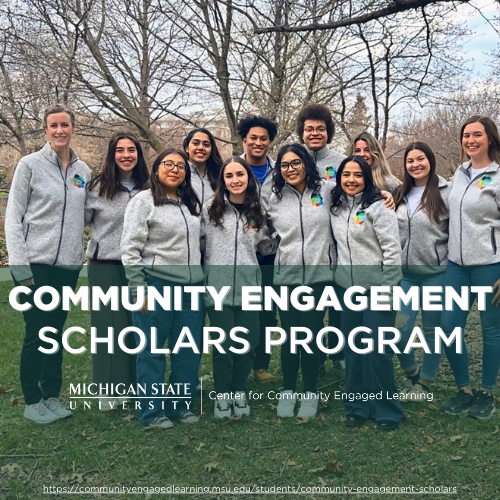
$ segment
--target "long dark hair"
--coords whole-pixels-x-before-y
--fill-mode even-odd
[[[497,126],[491,118],[478,115],[473,115],[462,124],[460,132],[460,141],[462,141],[465,127],[470,124],[478,122],[484,126],[485,132],[490,143],[488,149],[488,155],[490,160],[500,163],[500,137]],[[461,163],[463,163],[466,155],[461,147]]]
[[[316,191],[319,191],[321,187],[321,179],[317,168],[311,155],[307,151],[303,145],[296,143],[293,144],[285,145],[279,151],[275,167],[273,170],[273,192],[277,195],[278,199],[282,199],[282,190],[286,183],[282,175],[280,166],[284,155],[289,152],[296,154],[302,162],[305,170],[306,178],[306,186]]]
[[[337,183],[335,187],[332,191],[332,200],[330,210],[333,215],[341,203],[341,199],[345,194],[345,193],[341,185],[341,179],[343,171],[347,163],[354,162],[360,166],[364,180],[364,188],[361,203],[361,207],[364,209],[368,208],[373,203],[382,199],[380,192],[374,182],[371,168],[364,158],[356,156],[347,156],[341,163],[336,174]]]
[[[189,161],[188,157],[184,151],[173,148],[169,148],[158,155],[152,166],[150,181],[147,186],[151,190],[155,206],[159,206],[165,203],[168,199],[165,192],[164,187],[158,179],[158,171],[160,164],[167,155],[174,154],[181,156],[186,165],[184,182],[177,189],[177,193],[192,215],[199,216],[201,209],[201,204],[191,184],[191,174],[189,166]]]
[[[225,168],[231,163],[235,162],[243,166],[247,173],[248,177],[248,184],[244,203],[242,213],[246,218],[244,229],[248,230],[250,224],[258,230],[266,225],[266,218],[265,213],[261,206],[258,182],[249,164],[242,157],[232,157],[225,161],[220,170],[217,187],[214,194],[212,203],[208,209],[210,221],[217,227],[223,228],[224,216],[227,203],[225,196],[227,192],[224,177]]]
[[[123,187],[120,178],[119,168],[116,163],[115,156],[118,142],[123,139],[127,139],[133,142],[137,151],[137,163],[132,172],[132,176],[138,189],[142,189],[149,178],[149,174],[146,162],[143,155],[142,147],[138,139],[132,132],[124,131],[119,131],[112,135],[109,141],[104,164],[101,172],[92,178],[88,185],[88,191],[91,191],[98,184],[100,185],[99,192],[99,197],[105,197],[112,200],[116,193],[124,188]]]
[[[441,196],[439,188],[439,178],[436,172],[436,159],[434,154],[430,147],[424,142],[417,141],[408,145],[404,154],[404,175],[403,184],[398,187],[395,197],[396,208],[400,205],[404,197],[414,185],[414,180],[408,172],[406,165],[407,157],[410,152],[414,150],[419,150],[425,155],[430,165],[430,170],[428,180],[420,201],[420,205],[432,222],[438,224],[448,218],[448,210]]]
[[[188,146],[195,134],[198,132],[206,134],[211,144],[211,152],[206,164],[206,170],[211,187],[215,191],[220,170],[223,162],[215,141],[214,137],[210,131],[204,128],[197,128],[190,131],[183,141],[183,149],[187,154]]]

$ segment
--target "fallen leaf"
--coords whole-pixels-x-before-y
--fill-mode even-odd
[[[0,394],[12,392],[14,390],[10,387],[0,387]]]
[[[469,436],[468,435],[464,435],[461,442],[460,447],[464,447],[468,444],[469,440]]]
[[[324,466],[319,468],[313,469],[311,469],[307,472],[310,473],[314,474],[316,473],[323,472],[326,468],[326,466]]]
[[[1,468],[2,471],[6,471],[10,474],[9,475],[15,474],[16,470],[22,470],[22,466],[20,464],[16,463],[11,463],[6,465]]]
[[[242,420],[243,415],[234,415],[229,418],[230,419],[225,419],[223,425],[225,425],[236,422]]]
[[[295,425],[301,425],[305,424],[309,422],[309,419],[307,418],[298,418],[296,422],[295,421]]]
[[[22,406],[24,403],[24,398],[22,397],[14,397],[10,399],[10,402],[11,406]]]
[[[198,453],[205,445],[204,443],[200,443],[196,448],[195,446],[195,449]]]
[[[331,471],[334,474],[338,475],[342,475],[345,473],[344,472],[341,468],[343,463],[339,460],[335,460],[327,464],[327,466]]]
[[[319,476],[318,481],[322,487],[325,487],[327,484],[325,480],[321,477],[320,478]]]
[[[427,443],[432,444],[434,441],[432,437],[430,436],[425,436],[427,441]]]
[[[433,410],[438,410],[438,407],[437,406],[433,404],[429,404],[427,407],[428,409]]]
[[[290,460],[287,460],[285,464],[287,468],[288,467],[292,467],[297,465],[295,461],[288,459]]]
[[[134,419],[134,414],[130,413],[126,415],[127,416],[122,417],[122,420],[126,421],[130,421]]]
[[[216,470],[218,467],[218,463],[216,462],[210,462],[212,463],[205,464],[205,466],[204,467],[207,472],[212,472],[212,470]]]
[[[236,451],[236,448],[233,447],[229,445],[226,445],[226,449],[230,451]]]
[[[461,435],[455,435],[457,436],[452,436],[450,439],[451,442],[455,442],[461,440],[463,436]]]
[[[449,457],[451,458],[451,460],[455,461],[459,461],[463,459],[463,456],[460,456],[456,455],[458,456],[453,456]]]
[[[82,483],[83,481],[83,477],[85,473],[73,473],[71,477],[71,481],[73,482]]]
[[[495,430],[494,430],[493,434],[498,434],[500,431],[498,426],[495,426]]]

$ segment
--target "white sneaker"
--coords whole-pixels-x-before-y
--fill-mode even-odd
[[[289,390],[285,390],[281,392],[281,397],[278,403],[277,408],[277,416],[283,418],[289,418],[294,417],[294,410],[296,402],[296,395],[293,391]]]
[[[114,398],[100,398],[99,401],[99,411],[106,412],[113,411],[117,410],[120,405],[122,404],[123,400],[122,401]]]
[[[232,399],[228,399],[230,394],[224,394],[224,399],[216,399],[214,405],[214,417],[218,419],[224,419],[232,417],[231,400]]]
[[[303,397],[297,416],[297,418],[308,419],[312,419],[316,418],[319,400],[316,394],[312,392],[307,392]]]
[[[168,429],[174,427],[174,424],[166,417],[157,417],[149,423],[147,427],[159,428],[164,429]]]
[[[33,405],[26,405],[24,413],[24,417],[29,419],[39,424],[44,424],[51,423],[60,419],[58,416],[47,408],[42,399],[39,403],[31,404]]]
[[[73,415],[71,411],[65,408],[59,400],[55,398],[51,398],[43,401],[46,407],[60,419],[69,417]]]
[[[237,391],[236,394],[238,394],[238,398],[233,399],[233,407],[234,415],[239,416],[239,415],[244,416],[250,416],[250,408],[247,401],[245,392],[241,391]]]

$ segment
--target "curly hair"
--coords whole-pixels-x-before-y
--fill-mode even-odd
[[[277,134],[278,128],[278,124],[269,118],[255,115],[249,115],[240,120],[237,127],[237,132],[242,140],[246,138],[251,128],[260,127],[266,129],[268,133],[270,142],[274,140]]]
[[[330,109],[327,105],[321,104],[315,104],[311,103],[302,107],[297,118],[296,130],[300,143],[303,144],[304,124],[306,120],[323,121],[325,124],[327,131],[327,143],[330,144],[333,138],[335,131],[335,127],[332,114]]]

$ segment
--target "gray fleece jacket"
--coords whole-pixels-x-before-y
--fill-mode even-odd
[[[115,194],[112,200],[104,196],[99,196],[100,185],[98,182],[91,191],[87,191],[87,197],[85,207],[85,224],[90,227],[90,240],[88,244],[86,254],[88,258],[99,260],[121,260],[121,255],[120,244],[123,228],[123,223],[127,204],[132,197],[140,191],[137,187],[130,191],[124,186]]]
[[[372,286],[397,286],[402,278],[401,265],[401,251],[396,213],[385,207],[383,200],[377,201],[365,209],[361,208],[362,192],[354,197],[343,195],[340,204],[335,213],[331,215],[331,223],[337,246],[338,257],[334,280],[342,287],[361,286],[368,288]]]
[[[448,260],[460,265],[486,265],[500,263],[500,166],[493,161],[482,175],[475,175],[468,162],[458,168],[452,180],[452,185],[449,197],[450,220],[449,233],[449,245]]]
[[[210,200],[203,206],[201,227],[202,245],[205,249],[205,285],[214,286],[219,290],[223,286],[232,286],[231,290],[224,299],[224,305],[231,306],[241,306],[242,302],[241,291],[241,286],[261,286],[261,273],[256,254],[257,250],[261,255],[269,255],[275,252],[278,241],[271,238],[270,232],[267,226],[257,231],[251,223],[246,229],[247,218],[241,214],[227,201],[222,228],[217,227],[210,221],[208,213],[212,200]],[[214,306],[212,298],[206,293],[205,302],[207,306]]]
[[[448,218],[437,224],[431,221],[425,211],[419,206],[411,216],[409,215],[408,200],[406,195],[397,208],[397,214],[402,253],[403,272],[413,274],[437,274],[445,271],[448,260],[447,256],[448,250]],[[439,176],[439,192],[444,202],[448,207],[448,197],[451,187],[445,179]]]
[[[345,156],[338,153],[330,149],[328,144],[325,147],[317,151],[313,151],[306,148],[308,152],[313,158],[318,169],[320,177],[331,181],[335,181],[338,168],[341,162],[344,160]]]
[[[86,195],[85,186],[90,178],[90,172],[86,164],[78,159],[77,155],[71,150],[71,161],[65,174],[55,151],[51,147],[49,142],[42,149],[21,159],[15,170],[7,206],[5,228],[8,254],[13,276],[18,282],[33,278],[29,264],[42,264],[70,266],[76,270],[80,269],[83,261],[84,208]]]
[[[212,196],[213,196],[214,192],[211,186],[209,178],[207,172],[204,176],[195,165],[189,162],[191,173],[191,184],[199,200],[202,205]]]
[[[331,228],[329,211],[331,200],[331,191],[335,184],[322,179],[318,193],[307,187],[302,194],[286,183],[283,188],[281,200],[274,192],[270,199],[268,214],[275,231],[280,238],[279,246],[275,257],[274,276],[274,283],[281,285],[308,285],[325,282],[329,283],[333,281],[333,274],[336,258],[335,245]]]
[[[200,239],[200,217],[191,215],[188,209],[181,201],[177,202],[170,200],[160,206],[155,206],[151,190],[148,189],[139,193],[131,199],[126,208],[121,243],[122,262],[125,266],[126,275],[133,294],[135,295],[137,286],[147,286],[145,279],[146,274],[162,279],[182,284],[191,284],[200,282],[204,279],[201,264]]]

